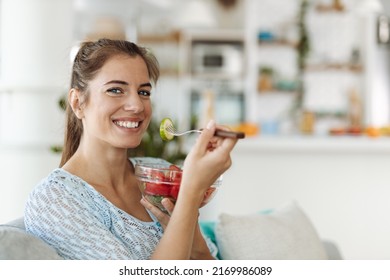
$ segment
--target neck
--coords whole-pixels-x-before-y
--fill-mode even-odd
[[[76,152],[71,158],[63,167],[66,170],[80,177],[91,184],[98,182],[103,185],[110,186],[117,186],[123,184],[132,169],[127,156],[127,149],[110,147],[99,145],[94,145],[90,143],[85,143],[82,141]]]

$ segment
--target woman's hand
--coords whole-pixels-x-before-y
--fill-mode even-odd
[[[166,213],[162,211],[157,207],[152,204],[143,197],[140,202],[141,202],[141,204],[155,216],[165,231],[170,219],[170,215],[172,214],[174,208],[174,204],[173,203],[170,199],[166,198],[164,198],[161,202],[164,207],[167,211],[169,213]]]
[[[183,176],[181,184],[181,193],[192,192],[189,195],[202,199],[205,191],[209,187],[230,167],[232,163],[230,153],[239,139],[226,138],[214,136],[216,125],[214,121],[210,121],[206,127],[199,136],[194,146],[185,160],[183,168]],[[222,130],[227,128],[218,127]]]

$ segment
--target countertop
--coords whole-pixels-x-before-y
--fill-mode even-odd
[[[385,137],[385,136],[374,138],[363,136],[256,136],[252,137],[248,137],[239,141],[235,147],[235,151],[248,152],[260,151],[263,152],[285,152],[289,151],[310,152],[361,152],[390,153],[390,137]]]

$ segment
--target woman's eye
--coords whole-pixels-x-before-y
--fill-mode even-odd
[[[122,94],[123,93],[122,89],[118,88],[111,88],[107,90],[108,93],[114,95]]]
[[[140,90],[138,94],[144,96],[150,96],[151,95],[150,91],[142,90],[141,91]]]

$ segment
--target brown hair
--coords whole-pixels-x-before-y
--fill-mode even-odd
[[[79,90],[83,95],[83,103],[88,99],[88,84],[96,75],[106,62],[112,57],[118,55],[127,55],[132,57],[139,56],[145,61],[148,71],[149,76],[152,82],[156,83],[159,77],[159,65],[154,55],[145,48],[138,46],[131,42],[123,40],[101,39],[100,40],[83,42],[74,60],[71,75],[71,83],[70,87]],[[66,108],[66,123],[64,139],[64,144],[60,166],[61,167],[71,158],[78,148],[83,131],[82,121],[77,118],[68,102]]]

